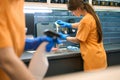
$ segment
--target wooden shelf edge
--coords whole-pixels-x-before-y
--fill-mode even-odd
[[[34,2],[25,2],[25,7],[33,7],[31,6],[36,7],[45,7],[53,9],[56,9],[67,10],[67,5],[66,4],[62,4],[48,3]],[[120,12],[120,7],[116,7],[106,6],[94,6],[92,7],[96,10],[94,11],[115,11]]]
[[[35,2],[25,2],[25,7],[33,7],[31,6],[36,7],[46,7],[54,9],[63,9],[67,10],[67,6],[64,4],[59,4],[51,3],[47,3]]]
[[[107,6],[93,6],[93,8],[97,11],[115,11],[120,12],[120,7]]]

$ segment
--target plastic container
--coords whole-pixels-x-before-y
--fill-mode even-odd
[[[92,3],[94,5],[98,5],[98,1],[97,0],[93,0]]]

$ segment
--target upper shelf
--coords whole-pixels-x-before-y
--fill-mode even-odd
[[[120,12],[120,7],[116,7],[108,6],[93,6],[93,8],[97,11],[115,11]]]
[[[67,6],[64,4],[60,4],[50,3],[46,3],[34,2],[25,2],[25,6],[30,7],[28,6],[33,7],[31,6],[36,7],[43,7],[44,8],[45,7],[55,9],[60,9],[67,10]]]
[[[44,8],[45,7],[53,9],[56,9],[67,10],[67,5],[65,4],[61,4],[51,3],[47,3],[33,2],[25,2],[25,6],[27,7],[31,6],[30,7],[34,6],[32,7],[43,7]],[[115,11],[120,12],[120,7],[116,7],[106,6],[93,6],[93,8],[97,11]]]

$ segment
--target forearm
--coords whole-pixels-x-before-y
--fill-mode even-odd
[[[79,24],[79,22],[75,23],[70,24],[72,25],[72,28],[78,28]]]
[[[45,49],[47,47],[45,47],[48,43],[49,42],[45,42],[41,43],[41,44],[36,50],[36,51],[33,56],[29,64],[28,69],[30,70],[37,80],[42,80],[44,77],[47,71],[49,65],[46,55],[45,57],[45,53],[47,53]]]
[[[31,73],[27,68],[21,60],[20,62],[20,60],[15,54],[12,48],[6,48],[4,49],[0,49],[0,66],[11,79],[12,80],[35,80]]]
[[[67,37],[67,39],[66,37],[67,41],[72,42],[78,44],[81,42],[75,37]]]

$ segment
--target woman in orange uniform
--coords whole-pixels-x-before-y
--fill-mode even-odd
[[[61,34],[61,38],[66,39],[69,41],[76,43],[79,43],[80,45],[81,56],[82,56],[84,63],[84,71],[88,71],[100,69],[105,69],[107,66],[106,52],[105,52],[103,44],[102,33],[101,25],[98,17],[92,7],[87,3],[82,0],[69,0],[68,5],[67,3],[68,10],[70,10],[73,14],[74,15],[78,17],[83,16],[83,17],[80,22],[71,24],[60,20],[56,21],[60,26],[64,28],[64,27],[71,28],[78,28],[77,33],[75,37],[67,37],[63,34]]]

